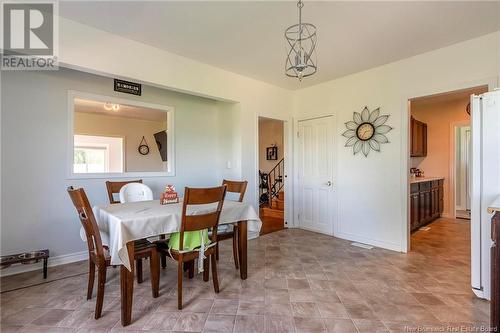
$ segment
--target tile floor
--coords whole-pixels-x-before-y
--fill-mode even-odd
[[[161,297],[153,299],[150,294],[149,277],[134,289],[133,325],[123,328],[120,323],[119,282],[117,269],[109,271],[103,315],[98,321],[93,319],[94,302],[85,300],[86,274],[71,277],[1,294],[1,332],[104,332],[141,331],[154,332],[177,331],[202,332],[370,332],[393,332],[450,331],[449,327],[464,328],[486,326],[489,319],[489,303],[475,298],[469,289],[469,237],[467,221],[441,219],[432,224],[429,231],[418,231],[412,236],[413,250],[408,255],[380,249],[368,250],[351,246],[350,242],[301,230],[284,230],[266,235],[249,242],[249,278],[242,282],[232,264],[230,241],[222,247],[219,269],[221,292],[215,295],[211,282],[205,284],[199,275],[185,283],[184,294],[185,310],[176,311],[176,273],[171,263],[161,274]],[[12,278],[4,278],[1,283],[8,282],[12,288]],[[68,270],[80,270],[81,266],[68,266]],[[15,280],[24,281],[23,275],[18,275]]]

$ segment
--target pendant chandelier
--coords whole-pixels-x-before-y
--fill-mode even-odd
[[[317,71],[316,46],[317,35],[316,34],[316,27],[312,24],[302,22],[302,8],[304,5],[302,0],[299,0],[297,4],[299,11],[299,23],[288,27],[285,31],[285,37],[288,44],[287,49],[287,56],[285,70],[285,74],[290,77],[297,77],[301,82],[302,78],[313,75]]]

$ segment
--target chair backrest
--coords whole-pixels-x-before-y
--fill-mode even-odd
[[[82,225],[86,235],[87,242],[89,253],[94,252],[98,258],[100,256],[103,261],[104,259],[104,252],[101,238],[98,226],[96,220],[89,202],[85,192],[83,188],[75,189],[70,185],[67,190],[70,197],[78,213],[80,221]]]
[[[132,202],[143,201],[153,200],[153,195],[152,191],[148,186],[141,183],[130,183],[125,185],[120,189],[119,193],[120,203]]]
[[[239,193],[239,197],[238,201],[241,202],[243,201],[247,186],[248,182],[246,181],[236,181],[226,180],[224,179],[222,185],[226,185],[228,194],[229,193]]]
[[[179,248],[183,249],[184,231],[196,231],[212,228],[212,241],[215,242],[217,238],[217,228],[226,192],[226,187],[224,184],[223,186],[211,188],[192,188],[186,187],[184,194],[182,216],[182,221],[180,231],[180,241]],[[195,205],[203,205],[206,204],[216,204],[215,209],[209,213],[192,215],[187,215],[188,206]]]
[[[142,183],[141,179],[137,180],[127,181],[106,181],[106,186],[108,194],[109,201],[112,205],[113,204],[121,202],[119,200],[115,200],[113,195],[115,194],[119,194],[120,190],[123,186],[128,184],[131,183]]]

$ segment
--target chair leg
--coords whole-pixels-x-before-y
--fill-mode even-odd
[[[189,279],[193,279],[194,277],[195,265],[195,261],[193,260],[189,262],[188,263],[188,275]]]
[[[215,246],[215,255],[217,262],[219,259],[219,246],[218,242]]]
[[[204,268],[203,275],[203,279],[206,283],[209,279],[209,258],[205,258],[204,260],[203,258],[203,270]]]
[[[237,229],[235,228],[232,240],[233,242],[233,258],[236,270],[237,269],[239,269],[239,265],[238,250],[238,241],[237,237],[238,233],[237,234]]]
[[[95,319],[99,319],[101,316],[103,304],[104,294],[106,279],[106,267],[104,264],[100,266],[98,266],[98,287],[96,304],[95,311]]]
[[[216,258],[213,254],[209,257],[211,257],[212,273],[213,282],[214,286],[214,289],[216,293],[219,293],[219,286],[217,268],[217,262]]]
[[[136,259],[136,269],[137,281],[139,284],[143,282],[143,276],[142,263],[142,259]]]
[[[160,258],[161,256],[161,265],[162,269],[165,269],[166,267],[166,255],[162,253],[161,252]]]
[[[183,268],[182,257],[180,257],[178,263],[178,289],[177,293],[178,299],[178,309],[181,310],[182,310],[182,286],[183,272]]]
[[[94,283],[95,277],[95,265],[93,261],[89,259],[89,270],[88,283],[87,296],[87,300],[90,300],[92,297]]]
[[[151,252],[150,263],[150,270],[152,293],[153,298],[157,298],[159,295],[159,277],[160,279],[159,261],[158,252],[154,248]]]

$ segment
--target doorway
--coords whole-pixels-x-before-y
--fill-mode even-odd
[[[298,121],[297,154],[297,211],[298,225],[300,228],[322,233],[329,235],[333,235],[334,225],[334,213],[331,208],[335,206],[335,189],[333,176],[334,174],[334,120],[333,116],[326,116],[310,119],[302,120]]]
[[[482,94],[488,90],[487,85],[472,88],[410,99],[410,131],[409,135],[410,149],[409,191],[410,203],[410,230],[412,234],[420,230],[428,230],[433,227],[433,223],[443,218],[454,219],[458,217],[465,218],[470,216],[469,178],[471,129],[470,124],[470,96]]]
[[[264,117],[258,117],[258,133],[259,147],[258,164],[259,168],[258,172],[259,176],[258,190],[259,196],[259,215],[262,222],[261,234],[266,234],[272,232],[281,230],[285,228],[285,191],[286,171],[285,122],[281,120]]]
[[[469,124],[465,125],[458,125],[454,126],[455,142],[455,202],[455,214],[456,218],[470,220],[471,212],[470,185],[471,147],[471,128]]]
[[[423,255],[431,253],[437,262],[441,261],[460,262],[460,266],[454,267],[453,272],[445,272],[444,267],[442,274],[448,276],[446,283],[465,286],[463,292],[472,289],[471,273],[475,270],[471,253],[471,234],[470,211],[471,201],[469,195],[470,181],[469,174],[471,163],[471,116],[470,105],[471,95],[479,95],[488,91],[488,86],[484,85],[455,91],[409,99],[410,112],[409,117],[410,129],[408,139],[410,150],[409,154],[410,168],[408,175],[409,219],[408,224],[410,231],[410,251]],[[436,263],[429,262],[430,267]]]

